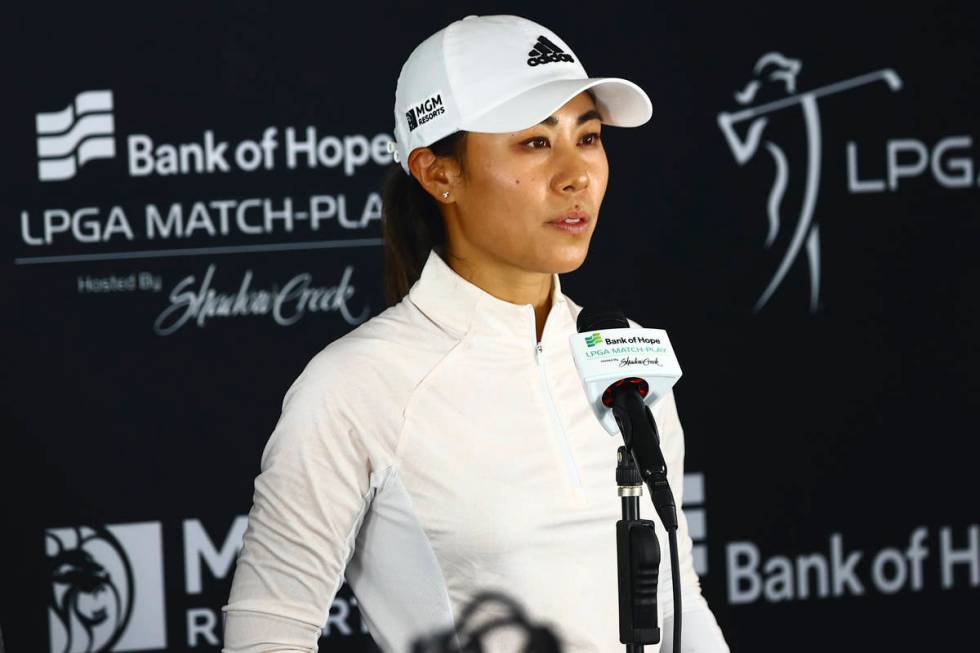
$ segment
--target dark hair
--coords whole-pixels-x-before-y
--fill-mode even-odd
[[[446,230],[438,203],[413,176],[406,174],[399,163],[392,163],[384,179],[382,194],[382,228],[384,255],[384,287],[386,306],[391,306],[399,302],[418,278],[432,248],[446,260]],[[454,157],[462,169],[465,151],[466,131],[457,131],[427,146],[438,156]]]

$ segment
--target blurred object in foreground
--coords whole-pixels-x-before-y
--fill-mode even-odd
[[[491,649],[486,646],[486,640],[492,633],[507,629],[519,633],[512,648],[506,649],[515,653],[562,653],[558,638],[552,630],[544,625],[532,624],[518,603],[504,594],[496,591],[485,591],[476,594],[462,611],[458,626],[455,630],[441,631],[429,636],[417,639],[412,645],[412,653],[482,653]],[[479,610],[492,602],[499,602],[506,607],[505,614],[488,619],[478,625],[472,623]],[[492,650],[498,650],[496,643]]]

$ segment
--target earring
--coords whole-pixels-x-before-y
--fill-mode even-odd
[[[448,191],[444,191],[442,194],[443,199],[447,199],[449,195],[449,193]]]

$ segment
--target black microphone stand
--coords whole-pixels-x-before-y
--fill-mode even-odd
[[[655,521],[639,519],[639,498],[643,493],[642,479],[630,453],[624,445],[617,450],[616,480],[622,505],[622,519],[616,523],[619,593],[620,641],[625,644],[627,653],[642,653],[644,644],[654,644],[660,642],[660,630],[657,624],[657,586],[661,556],[660,548],[655,532]]]
[[[656,510],[669,536],[674,611],[673,620],[673,651],[680,651],[682,613],[676,532],[678,524],[673,496],[667,478],[667,466],[661,450],[658,430],[649,406],[644,402],[640,379],[624,379],[610,387],[612,409],[626,446],[618,449],[617,479],[618,493],[622,499],[623,519],[617,522],[617,547],[619,582],[620,641],[626,645],[627,653],[641,653],[645,644],[654,644],[660,642],[660,630],[657,624],[657,588],[661,553],[655,530],[655,521],[639,519],[639,498],[642,494],[642,482],[646,483]]]

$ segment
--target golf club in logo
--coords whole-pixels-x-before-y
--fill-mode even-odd
[[[38,165],[39,181],[65,180],[74,177],[78,169],[89,160],[100,158],[111,158],[115,156],[113,105],[112,91],[107,90],[81,92],[64,110],[47,113],[36,114]]]
[[[798,211],[790,242],[774,274],[754,306],[755,313],[762,309],[779,286],[804,246],[807,255],[810,284],[810,313],[816,312],[820,305],[820,254],[819,229],[814,217],[821,172],[821,126],[817,103],[819,97],[835,94],[878,81],[884,81],[892,91],[901,90],[902,82],[892,69],[884,69],[802,92],[797,91],[797,77],[802,67],[800,61],[788,58],[778,52],[770,52],[760,58],[754,68],[754,78],[734,95],[736,102],[747,108],[718,114],[717,121],[739,165],[743,165],[757,153],[769,120],[775,112],[799,106],[802,110],[806,139],[806,165],[802,204]],[[781,227],[783,211],[782,202],[790,172],[785,150],[767,138],[763,145],[774,161],[776,176],[767,200],[768,231],[765,244],[767,248],[772,245]],[[777,100],[753,105],[760,90],[773,85],[782,97]],[[744,138],[735,130],[738,123],[747,123]]]
[[[159,523],[146,523],[108,526],[49,529],[46,533],[46,550],[49,563],[51,586],[49,605],[50,653],[93,653],[99,651],[134,651],[158,649],[166,647],[163,600],[161,533]]]

